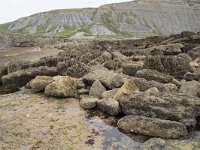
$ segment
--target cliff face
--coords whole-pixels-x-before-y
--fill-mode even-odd
[[[33,34],[52,34],[69,36],[74,34],[78,32],[83,32],[87,35],[110,35],[133,36],[165,35],[179,33],[183,31],[191,31],[195,32],[200,31],[200,4],[199,0],[137,0],[134,1],[116,4],[104,5],[96,9],[95,8],[81,9],[62,10],[58,10],[42,13],[19,19],[13,22],[6,24],[0,26],[0,31],[6,31],[22,33]]]

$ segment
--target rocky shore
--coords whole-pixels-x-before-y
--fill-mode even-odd
[[[130,40],[98,41],[94,40],[90,41],[76,41],[64,40],[54,45],[54,47],[65,51],[56,56],[42,58],[38,61],[32,62],[28,61],[12,62],[5,66],[0,67],[0,85],[1,83],[0,93],[6,93],[12,91],[17,91],[24,87],[28,89],[33,93],[37,93],[46,97],[60,99],[73,98],[77,99],[81,107],[92,112],[98,110],[110,116],[115,116],[117,119],[117,126],[119,130],[127,134],[136,134],[146,136],[149,140],[142,144],[132,149],[182,149],[187,146],[189,149],[196,148],[200,148],[199,136],[193,136],[199,134],[200,122],[200,33],[185,32],[178,35],[172,35],[168,37],[153,37],[145,39],[135,40]]]

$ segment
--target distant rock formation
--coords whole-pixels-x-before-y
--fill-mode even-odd
[[[43,34],[50,35],[52,34],[62,36],[71,36],[79,32],[84,32],[86,36],[103,36],[108,35],[112,36],[133,37],[144,37],[154,35],[167,35],[180,33],[183,31],[190,31],[195,32],[200,31],[200,2],[197,0],[138,0],[134,1],[121,3],[116,4],[104,5],[98,8],[72,9],[56,10],[37,14],[27,17],[22,18],[10,23],[0,25],[0,31],[6,31],[27,34]]]

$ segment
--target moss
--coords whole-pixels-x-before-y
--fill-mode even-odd
[[[56,35],[61,36],[69,37],[78,32],[78,30],[76,28],[72,27],[65,27],[65,31],[64,32],[56,33]]]
[[[132,18],[128,17],[127,16],[126,22],[127,24],[131,24],[135,23],[135,22]]]
[[[9,24],[1,24],[0,27],[0,32],[4,32],[8,30]]]
[[[42,24],[44,25],[39,25],[37,28],[37,34],[45,33],[45,30],[48,28],[49,24]]]
[[[86,33],[83,35],[87,36],[91,36],[92,34],[92,32],[90,30],[92,26],[92,24],[90,24],[88,25],[82,26],[80,30],[77,31],[82,32]]]

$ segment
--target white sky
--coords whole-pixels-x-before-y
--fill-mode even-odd
[[[129,1],[131,0],[0,0],[0,23],[10,22],[22,17],[27,16],[40,12],[57,9],[75,8],[94,7],[98,7],[103,4],[115,3]]]

